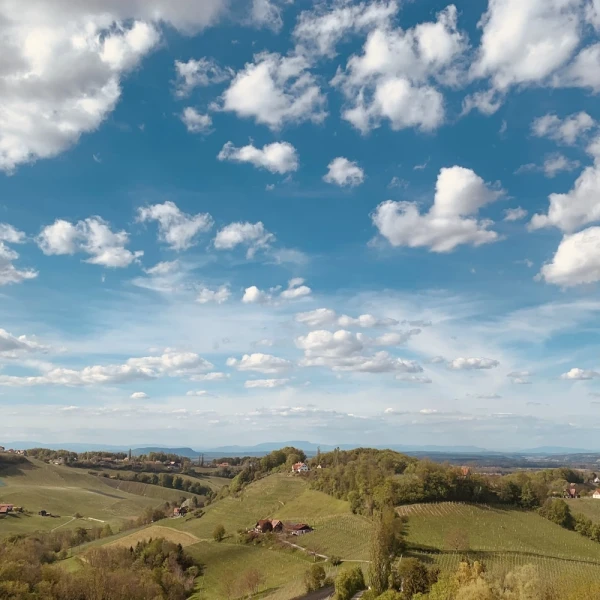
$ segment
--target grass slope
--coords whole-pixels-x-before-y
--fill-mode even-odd
[[[600,577],[600,544],[591,541],[574,532],[568,531],[531,512],[454,503],[442,503],[407,506],[399,508],[399,513],[408,516],[408,541],[414,547],[430,548],[433,553],[424,553],[425,558],[435,561],[444,569],[454,569],[460,559],[448,546],[447,538],[452,530],[467,531],[472,555],[485,561],[490,569],[507,569],[526,564],[536,564],[544,576],[552,578],[561,577],[561,585],[568,586],[575,581],[596,580]]]
[[[600,500],[591,498],[582,498],[580,499],[572,499],[567,501],[568,504],[573,514],[580,513],[591,519],[595,523],[600,523]]]
[[[144,496],[149,498],[153,498],[159,501],[179,502],[183,498],[190,498],[194,495],[181,490],[166,488],[160,486],[131,481],[124,481],[105,478],[99,478],[104,484],[118,491],[121,491],[140,496]],[[198,496],[199,501],[203,499],[203,496]]]
[[[0,520],[0,535],[38,531],[49,531],[60,526],[69,527],[100,525],[105,522],[116,528],[125,521],[138,516],[148,506],[153,507],[162,504],[162,500],[156,498],[140,496],[124,491],[117,491],[104,484],[100,478],[68,467],[51,465],[30,458],[27,463],[0,471],[0,502],[15,504],[36,513],[32,516],[22,515],[12,515]],[[37,512],[43,509],[60,518],[38,517]],[[79,513],[89,520],[72,520],[74,513]]]

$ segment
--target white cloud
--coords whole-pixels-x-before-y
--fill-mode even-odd
[[[142,392],[135,392],[131,394],[130,398],[133,399],[137,400],[146,399],[149,397],[146,393]]]
[[[561,120],[556,114],[549,113],[534,120],[532,127],[532,133],[537,137],[546,137],[565,145],[574,145],[578,139],[595,127],[595,121],[590,115],[582,111],[571,115]]]
[[[24,233],[7,224],[0,223],[0,286],[18,283],[37,277],[37,271],[29,269],[20,270],[12,263],[19,258],[19,254],[7,246],[6,243],[15,244],[23,243],[25,239]]]
[[[280,387],[286,385],[291,380],[287,379],[263,379],[259,380],[249,380],[245,382],[244,386],[248,389],[261,388],[266,389],[270,389]]]
[[[196,301],[201,304],[213,303],[221,304],[225,303],[230,298],[231,294],[230,288],[226,285],[223,285],[214,290],[206,287],[200,289],[197,296]]]
[[[209,133],[211,130],[213,122],[211,116],[208,114],[202,114],[192,107],[185,107],[181,115],[181,119],[189,133]]]
[[[179,376],[185,376],[211,370],[214,366],[208,361],[193,352],[180,352],[170,349],[166,349],[162,355],[137,358],[132,358],[127,361],[127,365],[137,368],[143,372],[152,373],[156,375]]]
[[[235,368],[240,371],[251,371],[269,374],[276,374],[288,370],[292,367],[292,363],[285,359],[262,353],[254,353],[250,355],[246,354],[241,359],[229,358],[227,361],[227,366]]]
[[[354,55],[349,58],[345,71],[340,69],[332,82],[340,87],[351,104],[343,113],[343,117],[364,133],[381,125],[382,120],[388,119],[393,130],[415,127],[425,130],[434,130],[443,123],[445,115],[443,95],[431,84],[436,81],[451,83],[459,76],[454,64],[466,48],[466,38],[457,28],[457,10],[452,4],[439,13],[435,22],[422,23],[409,30],[393,29],[387,26],[380,26],[370,32],[364,46],[362,55]]]
[[[580,42],[580,14],[581,0],[529,0],[525,3],[521,0],[490,0],[487,11],[483,16],[479,24],[482,29],[482,36],[477,58],[470,69],[472,77],[490,77],[495,88],[505,92],[511,85],[541,83],[570,59]]]
[[[18,0],[3,0],[0,4],[0,22],[4,23],[0,52],[4,60],[0,81],[3,92],[3,109],[0,118],[0,169],[10,171],[20,164],[56,156],[77,142],[82,134],[95,131],[112,111],[120,99],[122,79],[160,42],[159,24],[165,22],[186,33],[195,32],[213,23],[225,9],[225,4],[219,0],[168,2],[164,0],[116,0],[81,2],[67,2],[63,0],[32,0],[25,11]]]
[[[512,378],[527,378],[531,376],[532,374],[530,371],[526,370],[522,370],[518,371],[513,371],[507,374],[507,377]]]
[[[481,91],[471,94],[464,99],[463,104],[462,115],[466,115],[475,109],[487,116],[494,114],[499,110],[502,105],[504,99],[503,95],[493,88],[489,90]]]
[[[178,97],[187,97],[195,87],[204,87],[223,82],[231,78],[232,74],[231,69],[225,69],[219,66],[214,59],[205,57],[198,59],[191,59],[186,62],[175,60],[175,67],[177,78],[175,84],[176,88],[175,92]]]
[[[600,373],[592,370],[585,370],[578,368],[572,368],[571,370],[561,375],[561,378],[567,380],[588,380],[600,377]]]
[[[600,281],[600,227],[591,227],[580,232],[570,235],[565,235],[561,241],[552,261],[543,266],[538,277],[549,283],[567,287]]]
[[[479,221],[472,217],[481,207],[498,199],[505,194],[502,190],[492,189],[477,175],[470,169],[455,166],[450,168],[442,168],[438,177],[433,205],[427,213],[421,214],[416,202],[396,202],[389,200],[379,205],[372,217],[373,222],[379,231],[393,246],[428,247],[435,252],[450,252],[463,243],[477,246],[498,241],[498,234],[488,229],[490,221]]]
[[[528,211],[520,207],[515,208],[507,209],[504,212],[504,221],[517,221],[523,219],[528,215]]]
[[[429,384],[433,382],[429,377],[417,375],[397,375],[396,380],[408,383],[423,384]]]
[[[41,250],[47,255],[72,255],[79,251],[91,256],[84,262],[115,268],[123,268],[128,266],[143,255],[143,251],[132,252],[124,247],[129,243],[129,235],[125,231],[113,232],[109,224],[101,218],[96,216],[80,221],[74,225],[70,222],[58,219],[53,225],[43,228],[36,240]]]
[[[559,172],[570,172],[575,170],[580,167],[580,162],[576,160],[570,160],[562,154],[552,154],[547,157],[544,162],[542,168],[546,176],[553,179]]]
[[[203,390],[191,390],[193,391],[188,391],[185,396],[192,397],[201,397],[209,395],[207,391]]]
[[[269,28],[276,32],[280,30],[283,24],[281,13],[281,9],[271,0],[252,0],[252,19],[253,23],[259,26]]]
[[[582,49],[568,67],[554,78],[553,83],[556,87],[573,87],[590,88],[594,94],[600,92],[600,43],[596,43]]]
[[[295,318],[297,322],[301,323],[310,327],[318,327],[330,325],[336,321],[337,316],[334,310],[324,308],[320,308],[309,312],[298,313]]]
[[[452,360],[448,364],[448,368],[455,370],[477,370],[496,368],[500,363],[496,360],[484,358],[461,358],[463,357]]]
[[[529,225],[530,230],[535,230],[547,227],[556,227],[565,232],[572,232],[585,225],[600,220],[600,203],[598,199],[600,192],[600,161],[596,160],[594,165],[586,167],[575,182],[574,186],[569,192],[562,194],[554,193],[549,195],[549,208],[547,214],[537,214],[533,216]]]
[[[232,250],[239,245],[248,246],[247,255],[248,258],[253,258],[258,250],[267,248],[275,239],[274,235],[266,230],[262,222],[253,223],[245,222],[236,222],[230,224],[219,230],[215,238],[214,243],[215,248],[219,250]]]
[[[312,358],[305,358],[300,361],[300,365],[306,367],[325,367],[337,372],[380,373],[390,373],[394,372],[407,373],[417,373],[422,372],[422,368],[414,361],[409,361],[394,357],[387,352],[382,351],[370,356],[359,355],[344,357],[326,357],[320,356]]]
[[[218,160],[244,163],[249,163],[258,168],[263,168],[273,173],[285,174],[291,172],[297,171],[299,165],[297,152],[293,145],[286,142],[276,142],[263,146],[262,150],[250,144],[239,148],[235,147],[232,142],[227,142],[218,155]]]
[[[37,352],[46,352],[49,348],[41,344],[34,340],[24,335],[17,337],[3,329],[0,329],[0,356],[11,358],[15,358],[22,354]]]
[[[305,357],[309,358],[320,357],[338,358],[339,357],[348,357],[361,351],[364,346],[361,334],[354,334],[345,330],[340,330],[335,332],[331,332],[326,330],[316,330],[310,332],[305,336],[299,336],[296,340],[296,346],[304,351]]]
[[[287,123],[297,123],[305,121],[321,122],[326,118],[325,99],[315,79],[308,71],[309,63],[303,56],[292,56],[284,57],[279,54],[266,52],[255,55],[253,63],[246,64],[243,70],[239,71],[222,97],[222,109],[236,113],[239,117],[254,118],[257,123],[266,125],[272,129],[278,129]]]
[[[287,289],[281,292],[280,297],[285,300],[292,300],[302,298],[311,295],[312,291],[310,287],[304,285],[305,281],[301,278],[294,278],[289,281]]]
[[[192,381],[214,382],[220,382],[225,381],[229,379],[230,375],[222,372],[209,372],[211,373],[197,374],[193,374],[189,377]]]
[[[360,185],[364,180],[364,173],[363,169],[359,167],[357,163],[349,160],[343,157],[336,157],[328,166],[328,172],[323,178],[325,182],[342,186],[354,187]]]
[[[242,300],[243,303],[252,304],[264,304],[270,301],[272,297],[270,294],[261,290],[256,286],[251,286],[248,288],[246,288]]]
[[[398,11],[398,3],[394,1],[376,1],[374,2],[362,2],[355,4],[338,3],[330,9],[325,5],[318,5],[312,10],[303,11],[299,17],[294,32],[294,37],[301,48],[302,53],[312,54],[330,57],[335,56],[335,46],[349,33],[361,33],[377,27],[385,28]]]
[[[214,222],[208,213],[200,213],[193,215],[182,212],[173,201],[167,201],[162,204],[149,205],[138,209],[138,220],[141,222],[154,221],[158,222],[159,240],[167,244],[174,250],[185,250],[196,244],[196,236],[211,229]]]
[[[319,327],[336,324],[343,328],[354,327],[368,328],[383,327],[390,327],[398,324],[397,320],[389,318],[378,318],[370,314],[363,314],[356,318],[345,315],[338,316],[334,310],[323,308],[296,314],[296,321],[310,327]]]
[[[154,276],[164,276],[173,273],[179,269],[179,261],[175,260],[176,261],[165,261],[157,263],[156,265],[148,269],[143,270],[149,275]]]

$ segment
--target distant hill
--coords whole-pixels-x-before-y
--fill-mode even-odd
[[[539,447],[523,450],[518,453],[521,454],[533,454],[552,455],[575,454],[586,454],[595,453],[594,451],[587,449],[564,447],[547,446]]]

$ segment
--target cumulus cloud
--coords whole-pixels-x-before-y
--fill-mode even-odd
[[[541,169],[548,178],[553,178],[561,172],[570,172],[575,170],[580,167],[580,162],[577,160],[570,160],[562,154],[555,153],[547,156]]]
[[[240,371],[251,371],[269,374],[277,374],[288,370],[292,367],[292,363],[285,359],[262,353],[255,353],[251,354],[245,354],[241,359],[231,358],[227,359],[227,366],[235,368]]]
[[[272,0],[252,0],[252,22],[259,27],[265,27],[271,29],[276,32],[280,30],[283,24],[280,7]]]
[[[233,73],[231,69],[220,67],[216,61],[211,58],[203,57],[199,59],[191,59],[186,62],[175,60],[176,77],[175,86],[175,94],[180,97],[186,97],[197,87],[206,87],[215,84],[221,83],[230,79]]]
[[[218,155],[218,160],[244,163],[249,163],[258,168],[262,168],[274,173],[284,174],[296,171],[299,165],[296,149],[290,144],[286,142],[275,142],[264,146],[260,149],[251,144],[238,148],[234,146],[232,142],[227,142]]]
[[[215,238],[214,243],[215,248],[219,250],[231,250],[240,245],[248,247],[247,252],[247,258],[253,258],[258,250],[267,248],[275,240],[275,236],[266,230],[262,222],[253,223],[245,222],[236,222],[230,224],[219,230]]]
[[[600,43],[596,43],[582,49],[568,67],[554,77],[552,82],[555,87],[573,87],[589,89],[594,93],[600,92]]]
[[[380,126],[383,121],[389,121],[391,128],[397,130],[413,127],[428,131],[435,129],[443,123],[445,117],[444,98],[435,86],[436,82],[452,83],[459,76],[455,65],[467,47],[466,36],[457,30],[457,9],[452,4],[439,13],[435,22],[422,23],[409,30],[395,29],[386,25],[376,27],[370,32],[364,45],[362,55],[354,55],[350,57],[344,70],[340,69],[332,82],[341,88],[350,105],[341,115],[363,133]]]
[[[222,97],[222,110],[233,112],[244,118],[253,118],[258,123],[266,125],[272,129],[278,129],[287,123],[297,123],[305,121],[321,122],[326,118],[325,104],[326,100],[315,80],[308,70],[309,62],[300,55],[284,57],[276,53],[263,52],[254,56],[254,62],[246,64],[243,69],[239,71]]]
[[[202,390],[191,390],[186,393],[186,396],[191,397],[201,397],[209,395],[208,391]]]
[[[189,133],[203,133],[205,134],[210,132],[212,127],[212,117],[208,114],[202,114],[192,107],[185,107],[181,115],[181,119]]]
[[[154,221],[158,222],[159,240],[167,244],[174,250],[185,250],[196,244],[197,234],[210,230],[213,225],[212,217],[207,213],[200,213],[193,215],[182,212],[173,201],[167,201],[162,204],[149,205],[138,209],[138,221],[143,222]]]
[[[323,178],[325,182],[344,187],[355,187],[364,182],[364,173],[363,169],[359,167],[357,163],[349,160],[343,157],[336,157],[328,166],[328,172]]]
[[[72,255],[79,251],[91,256],[84,262],[115,268],[123,268],[128,266],[143,255],[143,251],[132,252],[125,247],[129,241],[129,235],[126,231],[113,232],[107,222],[98,216],[85,219],[74,224],[64,220],[58,219],[51,225],[43,228],[36,241],[43,253],[47,255]]]
[[[537,137],[544,137],[549,138],[559,143],[567,145],[574,145],[578,139],[595,127],[596,123],[590,115],[582,111],[562,119],[555,114],[549,113],[534,120],[532,127],[532,133]]]
[[[25,234],[12,226],[7,224],[0,223],[0,286],[18,283],[37,277],[37,271],[30,269],[20,270],[13,263],[19,258],[19,254],[5,244],[19,244],[25,242]]]
[[[331,309],[321,308],[316,310],[300,313],[295,316],[296,321],[309,327],[317,327],[326,326],[334,323],[337,317],[336,312]]]
[[[199,290],[196,301],[201,304],[213,303],[220,304],[226,303],[232,294],[228,285],[223,285],[214,290],[207,287],[204,287]]]
[[[115,0],[84,2],[66,2],[62,0],[32,0],[25,11],[17,0],[3,0],[0,4],[0,21],[3,25],[0,55],[5,59],[0,77],[3,94],[3,109],[0,118],[0,169],[11,171],[20,164],[56,156],[77,142],[82,134],[95,131],[113,110],[120,99],[123,80],[160,41],[159,26],[164,22],[186,33],[193,33],[215,22],[224,11],[226,5],[219,0],[168,2],[164,0]]]
[[[136,400],[147,399],[149,396],[144,392],[135,392],[131,394],[130,398]]]
[[[264,304],[270,301],[272,297],[270,294],[261,290],[256,286],[251,286],[246,288],[242,300],[243,303],[252,304]]]
[[[15,358],[23,354],[39,352],[45,352],[49,350],[49,348],[37,342],[36,340],[23,335],[17,337],[3,329],[0,329],[0,356],[10,358]]]
[[[479,24],[482,34],[478,55],[471,68],[471,77],[490,77],[494,88],[505,92],[511,85],[524,84],[538,84],[543,82],[553,73],[568,62],[579,45],[581,24],[580,0],[530,0],[526,2],[519,0],[491,0]]]
[[[517,221],[523,219],[528,215],[528,211],[520,207],[515,208],[507,209],[504,212],[504,221]]]
[[[311,10],[303,11],[298,18],[293,35],[303,54],[331,57],[335,56],[336,45],[351,33],[362,33],[375,28],[385,28],[398,11],[398,3],[394,1],[377,1],[373,2],[362,2],[354,4],[340,3],[331,8],[325,5],[317,5]]]
[[[293,300],[303,298],[309,296],[312,292],[311,288],[305,285],[305,280],[301,278],[294,278],[289,281],[287,289],[282,291],[279,298],[286,300]]]
[[[422,368],[415,361],[408,361],[394,357],[383,351],[367,356],[360,354],[366,347],[374,345],[396,345],[388,343],[392,340],[373,340],[362,335],[343,330],[332,332],[325,330],[315,330],[306,335],[296,338],[296,346],[304,351],[304,356],[299,365],[306,367],[325,367],[337,371],[347,371],[371,373],[397,372],[410,373],[417,373],[422,372]]]
[[[485,370],[497,367],[500,363],[496,360],[484,358],[465,358],[461,357],[453,360],[448,363],[448,368],[455,370]]]
[[[389,200],[380,204],[372,215],[372,219],[380,234],[394,246],[427,247],[434,252],[450,252],[463,243],[477,246],[498,241],[498,234],[487,229],[492,223],[486,220],[480,221],[473,217],[483,206],[497,200],[504,195],[504,191],[492,188],[470,169],[456,166],[441,169],[437,181],[434,202],[427,213],[421,215],[417,202],[397,202]]]
[[[245,382],[244,386],[248,389],[253,389],[257,388],[266,389],[270,389],[280,387],[286,385],[291,380],[287,379],[262,379],[260,380],[249,380]]]
[[[567,380],[588,380],[600,377],[600,373],[592,370],[585,370],[578,368],[572,368],[571,370],[561,375],[561,378]]]
[[[600,281],[600,227],[591,227],[580,232],[563,237],[555,254],[551,261],[543,266],[538,277],[549,283],[565,287],[592,283]]]

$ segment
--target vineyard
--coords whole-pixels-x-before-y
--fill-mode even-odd
[[[567,531],[531,512],[455,503],[441,503],[406,506],[397,509],[401,515],[408,517],[408,540],[416,555],[428,562],[437,563],[443,571],[455,570],[462,554],[449,548],[453,532],[460,531],[468,546],[468,553],[471,558],[482,560],[491,572],[506,572],[516,567],[528,564],[536,565],[543,577],[553,580],[560,580],[560,585],[567,587],[576,582],[597,581],[600,577],[600,544],[591,541],[574,532]]]

